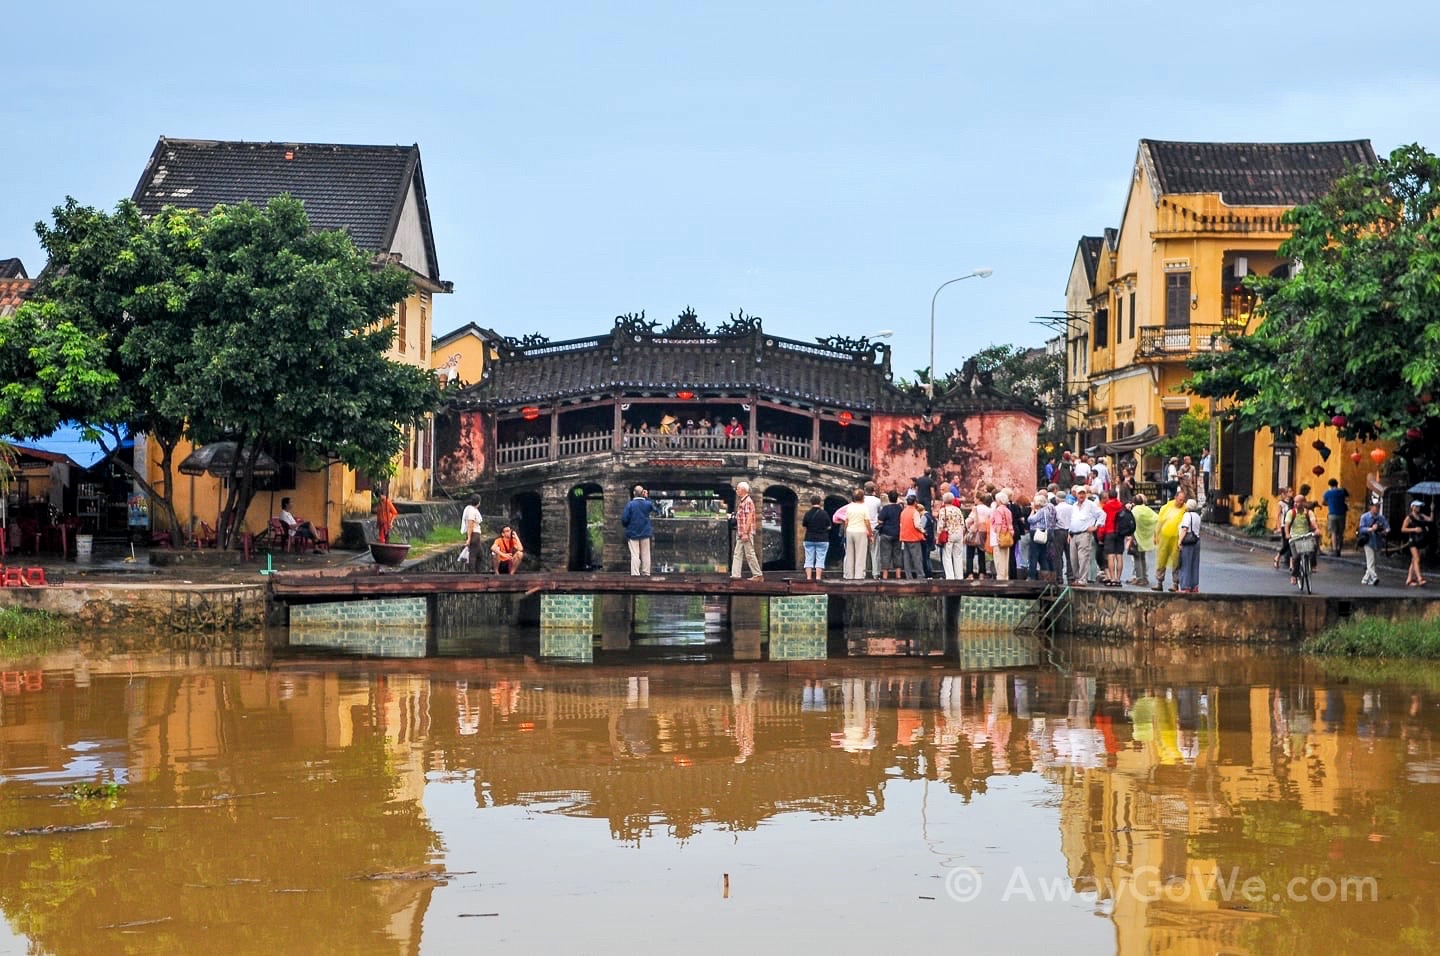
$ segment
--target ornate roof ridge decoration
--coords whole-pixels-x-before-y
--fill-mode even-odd
[[[653,335],[660,324],[658,320],[646,320],[643,308],[639,313],[629,312],[616,316],[614,329],[638,340],[641,335]]]
[[[755,315],[747,315],[742,308],[730,314],[728,321],[722,323],[716,333],[720,335],[737,336],[760,333],[763,331],[762,317]]]
[[[537,332],[527,334],[521,337],[507,336],[502,340],[514,350],[521,350],[539,347],[550,344],[550,338]]]
[[[713,333],[701,322],[693,308],[687,305],[684,311],[679,314],[674,322],[662,333],[665,337],[682,339],[693,338],[707,338]]]

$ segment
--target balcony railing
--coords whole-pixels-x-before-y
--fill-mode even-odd
[[[1149,327],[1141,329],[1135,355],[1138,361],[1180,358],[1199,353],[1219,351],[1226,348],[1226,338],[1233,330],[1223,325],[1191,325],[1182,327]]]
[[[711,455],[756,453],[790,460],[828,465],[865,473],[870,469],[868,449],[820,443],[817,455],[812,455],[812,440],[763,432],[750,436],[734,438],[709,434],[668,434],[627,432],[621,435],[621,455],[669,456],[677,454],[706,453]],[[504,470],[524,466],[612,453],[614,446],[614,435],[610,432],[589,432],[562,436],[555,440],[555,455],[551,455],[551,441],[532,438],[522,442],[497,445],[494,456],[495,467]]]

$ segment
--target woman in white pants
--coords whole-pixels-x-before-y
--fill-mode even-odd
[[[995,493],[995,506],[991,517],[989,542],[995,565],[995,580],[1009,580],[1009,555],[1013,546],[1015,529],[1012,515],[1009,508],[1009,493],[1007,489]],[[1008,543],[1001,543],[1002,535],[1010,539]]]
[[[955,503],[953,493],[946,491],[942,499],[943,503],[938,516],[939,528],[947,534],[946,543],[941,547],[944,576],[948,580],[963,579],[965,572],[964,541],[965,535],[965,515]]]
[[[846,540],[846,548],[843,566],[843,578],[852,580],[865,578],[866,559],[874,533],[864,501],[864,488],[858,488],[853,491],[851,502],[847,507],[845,524]]]

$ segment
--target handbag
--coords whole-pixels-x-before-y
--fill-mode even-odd
[[[1001,548],[1008,548],[1012,546],[1014,542],[1013,535],[1010,531],[1001,531],[997,533],[997,545]]]
[[[1193,530],[1187,527],[1184,531],[1181,542],[1181,546],[1192,546],[1199,543],[1199,537]]]
[[[945,529],[941,529],[937,534],[936,538],[937,544],[943,546],[947,544],[949,539],[949,532]]]
[[[1032,534],[1032,539],[1035,544],[1046,544],[1048,541],[1048,531],[1044,529],[1034,530]]]

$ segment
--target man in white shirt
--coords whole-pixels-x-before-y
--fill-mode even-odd
[[[482,569],[481,555],[484,549],[482,529],[483,517],[479,508],[480,499],[477,495],[466,506],[462,514],[461,530],[465,537],[470,573],[480,573]]]
[[[1087,455],[1082,453],[1078,458],[1075,463],[1073,471],[1075,484],[1087,487],[1089,486],[1092,469]]]
[[[879,512],[883,502],[876,493],[876,486],[874,481],[867,481],[864,486],[864,497],[863,501],[870,523],[871,530],[878,528]],[[879,533],[873,535],[870,541],[869,550],[870,577],[878,580],[881,576],[879,564]],[[862,569],[861,578],[865,576]]]
[[[1075,566],[1070,555],[1069,542],[1069,527],[1073,515],[1074,505],[1069,496],[1070,488],[1065,488],[1062,493],[1057,494],[1055,499],[1056,515],[1056,526],[1052,533],[1055,537],[1061,566],[1055,569],[1058,581],[1065,583],[1073,581]]]
[[[1092,489],[1097,478],[1101,484],[1100,491],[1108,491],[1110,487],[1111,478],[1109,470],[1104,458],[1097,458],[1092,468]]]
[[[1069,526],[1072,564],[1073,570],[1072,583],[1078,586],[1089,585],[1089,575],[1094,555],[1095,531],[1104,524],[1104,513],[1091,497],[1088,489],[1082,487],[1077,493],[1077,501],[1073,508]]]

